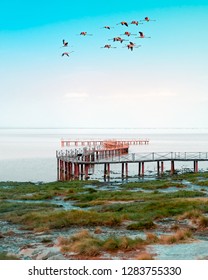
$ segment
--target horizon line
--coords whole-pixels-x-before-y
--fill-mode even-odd
[[[107,129],[165,129],[191,129],[208,129],[208,127],[0,127],[0,129],[98,129],[102,130]]]

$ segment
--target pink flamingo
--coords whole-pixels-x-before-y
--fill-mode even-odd
[[[125,41],[127,40],[120,38],[122,37],[115,37],[112,39],[107,39],[109,40],[113,40],[115,43],[115,41],[119,41],[121,44],[124,40]]]
[[[120,25],[124,25],[128,27],[128,23],[125,21],[123,21],[119,23],[116,25],[122,24]]]
[[[137,37],[134,38],[152,38],[150,37],[146,37],[143,32],[140,31],[139,34],[141,36]]]
[[[101,27],[109,30],[112,28],[113,28],[115,27],[105,26],[103,27]]]
[[[73,51],[71,52],[66,52],[62,53],[62,58],[64,56],[68,56],[69,58],[70,53],[75,52]]]
[[[80,35],[84,36],[89,35],[87,36],[92,36],[92,34],[88,34],[85,30],[84,32],[81,32]]]
[[[62,43],[63,41],[63,47],[68,47],[68,42],[66,42],[63,38]]]
[[[149,18],[150,17],[145,17],[143,21],[142,19],[142,21],[150,22],[148,21],[157,21]]]
[[[134,47],[135,48],[141,47],[141,45],[136,45],[135,43],[131,42],[127,45],[125,46],[132,51],[133,51]]]
[[[109,44],[105,44],[107,45],[103,45],[105,46],[100,48],[108,48],[108,49],[112,48],[116,48],[117,47],[113,47]]]
[[[133,34],[127,31],[123,34],[120,35],[125,35],[129,37],[131,35],[135,35],[137,34]]]
[[[133,24],[134,24],[138,26],[138,24],[144,24],[139,22],[139,21],[134,20],[130,23]]]

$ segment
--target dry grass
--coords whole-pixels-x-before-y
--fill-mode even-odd
[[[198,210],[194,210],[192,211],[186,212],[178,218],[181,219],[188,219],[192,221],[192,223],[198,227],[198,229],[203,229],[208,227],[208,218],[204,216],[202,212]]]
[[[183,214],[179,216],[179,220],[188,219],[192,219],[199,218],[202,214],[202,212],[198,210],[191,210],[193,211],[188,211]]]
[[[63,253],[72,252],[74,252],[80,255],[86,256],[89,257],[93,257],[98,256],[101,252],[106,251],[110,252],[109,253],[118,251],[119,250],[124,251],[128,251],[133,250],[144,244],[145,244],[145,240],[139,238],[133,239],[130,238],[125,236],[121,237],[117,237],[113,236],[109,237],[106,239],[101,239],[97,238],[90,234],[88,230],[84,230],[80,232],[67,238],[65,237],[59,237],[58,240],[58,246],[60,246]]]
[[[123,250],[127,250],[131,248],[133,245],[133,243],[131,239],[127,237],[123,236],[125,237],[115,238],[117,237],[111,237],[106,240],[105,241],[103,244],[103,249],[107,251]]]
[[[184,242],[190,240],[190,239],[192,236],[192,234],[190,230],[177,230],[175,234],[171,235],[164,235],[160,236],[159,241],[159,243],[164,244],[171,244]]]
[[[202,228],[203,229],[208,227],[208,218],[203,216],[202,216],[198,218],[196,222],[196,223],[198,227],[198,228]]]
[[[84,230],[68,238],[66,238],[60,237],[58,240],[58,245],[62,246],[61,247],[61,251],[65,253],[68,252],[74,252],[85,256],[92,257],[99,255],[100,251],[100,240],[97,239],[91,236],[87,230]]]
[[[148,232],[146,234],[146,240],[148,244],[150,244],[157,243],[159,239],[156,234]]]

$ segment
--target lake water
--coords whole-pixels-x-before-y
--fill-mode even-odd
[[[133,139],[137,138],[150,140],[149,145],[142,145],[130,146],[129,152],[135,153],[144,152],[208,152],[208,129],[203,129],[117,129],[0,129],[0,181],[31,181],[36,182],[41,181],[46,182],[55,181],[57,177],[56,170],[56,151],[61,149],[60,143],[61,139]],[[103,167],[99,166],[91,177],[91,179],[102,179],[103,173]],[[112,177],[119,178],[121,171],[120,166],[112,166]],[[132,176],[138,174],[135,171],[137,167],[132,164],[129,168],[129,175]],[[145,168],[146,172],[156,170],[156,166],[146,163]],[[183,166],[176,166],[176,168],[193,168],[193,162],[188,163],[183,163]],[[208,166],[207,161],[199,164],[199,169],[207,170]],[[165,169],[170,168],[166,164]]]

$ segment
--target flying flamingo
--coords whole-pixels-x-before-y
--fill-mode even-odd
[[[125,46],[132,51],[133,51],[133,48],[137,48],[142,46],[140,45],[136,45],[135,43],[131,42],[127,45]]]
[[[124,25],[128,27],[128,23],[124,21],[121,22],[116,25],[120,25],[118,24]]]
[[[124,40],[125,41],[127,40],[120,38],[122,37],[115,37],[112,39],[107,39],[109,40],[113,40],[115,43],[115,41],[119,41],[121,44]]]
[[[134,24],[138,26],[138,24],[144,24],[139,22],[139,21],[134,20],[130,23],[133,24]]]
[[[146,37],[143,32],[140,31],[139,34],[141,36],[137,37],[134,38],[152,38],[150,37]]]
[[[109,31],[112,27],[113,28],[115,27],[105,26],[101,28],[109,29]]]
[[[73,52],[75,51],[73,51],[71,52],[66,52],[62,53],[62,58],[64,56],[68,56],[69,58],[69,54]]]
[[[66,42],[63,38],[62,43],[63,41],[63,47],[68,47],[68,42]]]
[[[92,34],[88,34],[85,30],[84,32],[81,32],[80,35],[84,36],[89,35],[87,36],[92,36]]]
[[[105,44],[107,45],[103,45],[105,46],[100,48],[108,48],[108,49],[112,48],[116,48],[117,47],[113,47],[109,44]]]
[[[153,20],[148,17],[145,17],[143,21],[142,19],[142,21],[150,22],[148,21],[155,21],[157,20]]]
[[[135,35],[137,34],[133,34],[127,31],[123,34],[120,35],[125,35],[129,37],[131,35]]]

